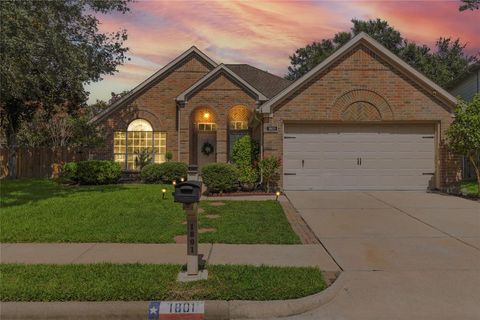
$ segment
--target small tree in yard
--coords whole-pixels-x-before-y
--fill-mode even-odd
[[[262,159],[262,160],[259,161],[259,167],[261,171],[261,174],[263,178],[263,181],[266,187],[266,191],[270,193],[270,187],[273,182],[277,179],[278,171],[278,170],[280,166],[280,160],[277,158],[273,156]]]
[[[471,102],[467,103],[463,101],[459,102],[455,111],[455,119],[447,133],[449,146],[452,151],[458,154],[465,156],[471,163],[476,173],[478,186],[480,191],[480,165],[479,161],[480,149],[480,94],[477,93]]]

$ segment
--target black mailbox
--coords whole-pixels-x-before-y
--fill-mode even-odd
[[[189,204],[199,202],[201,194],[202,184],[200,181],[187,181],[185,182],[177,183],[175,187],[175,191],[173,192],[174,202],[177,202]]]

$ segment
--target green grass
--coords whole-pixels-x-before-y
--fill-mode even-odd
[[[0,242],[120,242],[143,243],[167,243],[174,242],[174,237],[186,233],[186,226],[181,223],[186,219],[181,205],[173,202],[171,194],[171,186],[139,184],[100,186],[70,186],[62,185],[50,180],[1,180],[0,185]],[[247,202],[225,201],[225,206],[214,207],[203,201],[200,205],[205,208],[205,214],[213,213],[221,216],[210,220],[202,216],[199,222],[199,227],[214,227],[217,231],[200,235],[200,241],[222,243],[300,243],[299,239],[288,223],[280,205],[274,201]],[[169,188],[164,200],[161,196],[161,188]]]
[[[463,181],[461,184],[461,192],[466,194],[470,196],[479,196],[479,192],[478,185],[477,181]]]
[[[173,265],[126,264],[122,265],[108,264],[74,265],[36,265],[2,264],[0,268],[1,277],[0,286],[1,301],[98,301],[121,300],[158,300],[183,299],[266,300],[293,299],[313,294],[327,288],[319,268],[309,267],[269,267],[213,265],[208,267],[209,276],[207,280],[190,283],[180,283],[175,280],[182,266]]]

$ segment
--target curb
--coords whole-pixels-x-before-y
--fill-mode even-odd
[[[104,320],[113,319],[146,319],[149,301],[122,301],[100,302],[81,302],[74,301],[70,302],[0,302],[0,320],[13,319],[100,319]],[[275,318],[291,316],[303,313],[319,307],[331,301],[340,291],[344,286],[344,277],[342,272],[333,284],[323,291],[316,294],[301,298],[288,300],[256,301],[235,300],[231,301],[219,300],[205,300],[205,320],[239,319],[266,318]]]

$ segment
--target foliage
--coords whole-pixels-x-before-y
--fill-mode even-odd
[[[455,110],[455,119],[447,131],[448,143],[451,150],[456,153],[465,156],[471,163],[476,173],[478,184],[480,188],[480,164],[478,160],[480,155],[480,93],[477,93],[473,98],[473,100],[469,103],[460,100]]]
[[[253,162],[258,159],[259,151],[259,146],[258,142],[252,139],[249,135],[245,135],[236,141],[233,146],[232,155],[232,159],[233,163],[240,167],[241,166],[251,166]]]
[[[251,166],[247,165],[243,165],[243,166],[238,167],[239,175],[238,181],[241,183],[245,183],[250,184],[257,182],[259,177],[259,174],[257,169]]]
[[[480,185],[475,181],[462,181],[460,189],[463,194],[469,196],[473,197],[478,196],[476,197],[480,196],[480,191],[479,193],[480,187]]]
[[[166,264],[118,264],[105,263],[101,264],[34,265],[14,264],[0,264],[2,279],[0,283],[0,293],[3,301],[84,301],[139,300],[148,301],[157,300],[279,300],[299,298],[320,292],[327,287],[320,269],[316,267],[290,267],[231,265],[208,265],[208,280],[185,283],[177,281],[177,275],[182,269],[182,265]]]
[[[168,162],[172,160],[173,158],[173,152],[171,151],[166,151],[165,156],[166,161]]]
[[[68,162],[64,164],[61,173],[61,177],[66,180],[72,182],[77,182],[78,178],[77,172],[78,168],[77,163],[75,162]]]
[[[79,183],[85,185],[97,185],[110,184],[117,183],[120,178],[121,174],[121,166],[117,163],[113,161],[105,160],[88,160],[79,162],[78,161],[77,168],[77,174]]]
[[[2,109],[0,117],[2,126],[5,133],[8,148],[12,149],[8,163],[12,177],[16,174],[15,162],[17,143],[17,134],[22,123],[29,122],[38,108],[43,108],[48,119],[52,119],[54,108],[61,107],[70,114],[82,107],[87,99],[87,93],[83,87],[90,82],[101,80],[102,74],[112,74],[117,71],[117,67],[127,59],[124,44],[127,36],[125,30],[109,33],[100,33],[98,15],[128,11],[128,0],[81,0],[48,1],[44,0],[25,0],[23,1],[0,1],[0,17],[2,33],[0,40],[0,93]]]
[[[260,170],[263,178],[263,182],[266,187],[267,192],[271,192],[270,191],[271,186],[276,179],[278,179],[278,170],[280,166],[280,160],[277,158],[273,156],[260,160],[259,165]]]
[[[49,147],[69,146],[84,147],[95,147],[101,145],[104,141],[104,135],[102,129],[88,122],[90,117],[87,113],[87,109],[83,108],[72,114],[68,113],[65,107],[55,107],[49,115],[44,108],[38,108],[30,121],[21,123],[17,134],[17,142],[19,146],[32,147],[46,146]]]
[[[177,181],[181,178],[186,177],[188,169],[187,164],[180,162],[175,162],[171,161],[169,162],[165,162],[161,164],[149,164],[144,167],[141,172],[141,177],[144,182],[149,183],[170,183],[175,180]]]
[[[468,66],[472,63],[478,60],[478,57],[467,55],[464,51],[466,45],[462,44],[459,39],[453,40],[449,38],[439,38],[436,43],[436,51],[432,52],[426,45],[420,46],[403,38],[399,32],[389,25],[387,21],[378,19],[365,21],[354,19],[352,21],[353,26],[349,32],[340,32],[334,35],[333,39],[324,39],[318,42],[314,42],[296,50],[294,54],[290,56],[290,64],[286,78],[292,80],[298,79],[328,57],[355,36],[361,32],[365,32],[378,41],[388,49],[441,86],[446,87],[453,81],[468,72]]]
[[[152,163],[152,150],[149,148],[144,148],[144,149],[137,151],[135,151],[135,163],[136,167],[140,169],[140,170],[150,163]]]
[[[472,10],[479,10],[480,8],[480,0],[461,0],[461,1],[463,4],[459,7],[459,11]]]
[[[237,168],[234,165],[226,163],[211,163],[204,166],[201,170],[202,179],[203,183],[207,186],[208,192],[215,193],[219,193],[231,191],[237,188],[238,181],[238,177],[239,177]]]

